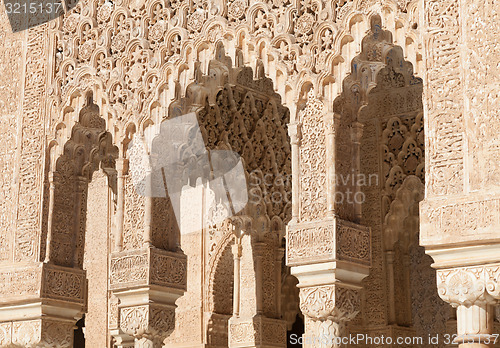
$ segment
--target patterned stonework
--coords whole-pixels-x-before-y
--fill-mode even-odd
[[[73,325],[85,312],[87,345],[125,347],[197,346],[204,344],[211,348],[254,346],[283,347],[297,315],[305,322],[305,338],[325,334],[336,338],[350,332],[395,336],[425,336],[456,331],[462,335],[490,335],[499,296],[500,149],[498,100],[500,87],[499,2],[475,0],[348,0],[308,1],[272,0],[246,1],[80,0],[61,18],[13,35],[2,2],[0,9],[0,347],[72,347]],[[150,165],[148,155],[163,120],[195,112],[207,150],[235,151],[241,157],[246,176],[237,195],[248,192],[249,203],[235,216],[222,222],[218,218],[231,210],[205,182],[198,201],[190,202],[206,228],[182,236],[170,197],[142,197],[133,183]],[[203,168],[204,173],[185,173],[178,178],[179,186],[193,185],[214,168]],[[439,297],[456,308],[456,317]]]

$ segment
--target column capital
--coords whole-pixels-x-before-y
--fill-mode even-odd
[[[325,116],[325,125],[327,133],[328,134],[335,134],[340,122],[341,115],[337,113],[333,112],[328,112]]]
[[[314,320],[323,320],[344,321],[352,320],[358,313],[361,308],[361,304],[360,289],[345,287],[341,285],[335,284],[331,285],[306,287],[300,289],[300,308],[303,314]]]
[[[489,304],[496,304],[500,298],[500,263],[469,267],[461,267],[437,270],[438,290],[440,297],[454,307],[463,306],[469,306],[482,303]]]

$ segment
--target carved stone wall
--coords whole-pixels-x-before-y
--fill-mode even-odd
[[[104,309],[94,312],[98,301],[109,301],[108,324],[119,346],[160,346],[167,335],[166,344],[207,344],[215,346],[255,344],[282,346],[284,325],[280,297],[283,229],[293,215],[286,241],[289,265],[336,262],[359,266],[361,278],[371,266],[364,293],[357,287],[302,287],[301,308],[311,331],[341,333],[344,318],[335,322],[324,316],[352,317],[360,311],[352,326],[377,334],[406,335],[430,331],[430,321],[445,321],[439,300],[426,291],[434,276],[429,261],[416,246],[417,200],[403,200],[405,180],[425,181],[426,198],[421,211],[421,240],[439,268],[441,298],[458,306],[459,331],[469,333],[460,321],[475,313],[463,309],[471,304],[486,312],[488,321],[498,298],[496,271],[480,267],[498,262],[499,186],[498,94],[499,86],[498,3],[494,1],[458,0],[226,1],[80,0],[74,9],[56,20],[18,34],[10,34],[3,6],[0,15],[0,255],[0,286],[0,314],[6,313],[15,301],[54,301],[66,319],[57,323],[34,314],[21,320],[0,316],[0,342],[6,345],[71,344],[71,321],[80,315],[86,304],[85,272],[80,269],[88,264],[90,283],[94,279],[91,253],[85,235],[95,233],[94,214],[85,207],[105,198],[87,194],[94,171],[104,167],[109,178],[110,245],[109,294],[103,298],[102,265],[105,255],[98,255],[100,288],[90,292],[88,332],[106,330],[89,323],[104,322]],[[208,147],[237,150],[245,162],[252,202],[236,219],[181,238],[180,246],[188,257],[187,264],[179,249],[178,231],[168,199],[149,199],[137,195],[127,163],[135,155],[126,149],[131,140],[150,136],[163,119],[191,111],[196,112]],[[439,248],[452,249],[459,243],[475,248],[475,265],[452,265],[447,253],[434,252]],[[449,292],[471,284],[470,289],[486,284],[486,289],[472,300],[452,297]],[[347,198],[349,192],[364,194],[363,204],[335,201],[335,192]],[[172,297],[162,303],[145,287],[166,287]],[[340,301],[316,314],[311,309],[332,296]],[[407,288],[400,290],[386,283],[388,273]],[[137,302],[126,294],[130,290],[142,292],[146,302]],[[409,211],[399,215],[398,205],[410,202]],[[180,296],[187,284],[188,293],[177,301],[174,324],[174,299]],[[242,288],[226,297],[220,295],[232,288]],[[356,174],[365,174],[365,183],[358,183]],[[293,140],[290,148],[286,127]]]
[[[22,102],[22,82],[24,57],[23,52],[26,43],[22,34],[11,35],[8,19],[3,10],[0,15],[0,61],[10,63],[0,65],[0,92],[0,123],[0,136],[3,140],[0,155],[0,169],[3,174],[0,181],[0,217],[0,262],[13,261],[14,237],[12,231],[16,229],[15,213],[14,209],[16,198],[16,186],[15,175],[18,166],[16,149],[18,145],[18,125]]]

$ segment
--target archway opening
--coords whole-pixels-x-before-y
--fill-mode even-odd
[[[199,209],[200,221],[204,221],[202,230],[191,233],[181,233],[181,245],[188,257],[188,269],[195,281],[188,284],[188,291],[178,302],[176,330],[167,341],[173,343],[202,341],[212,346],[228,346],[229,332],[237,333],[239,329],[230,330],[228,320],[237,313],[238,317],[249,318],[253,326],[253,317],[259,316],[280,322],[282,315],[281,289],[282,285],[284,251],[281,245],[285,227],[291,215],[291,178],[290,143],[287,132],[287,126],[290,121],[289,110],[282,105],[280,96],[275,92],[271,79],[263,77],[254,80],[254,72],[248,67],[232,67],[230,58],[225,55],[223,47],[219,44],[216,59],[209,62],[207,77],[198,71],[195,82],[188,86],[185,95],[169,106],[168,121],[194,112],[204,145],[212,160],[216,151],[232,151],[240,158],[244,171],[244,185],[231,192],[231,202],[235,203],[233,193],[238,195],[245,190],[248,200],[240,212],[233,213],[224,196],[210,190],[213,168],[187,173],[183,171],[178,180],[185,186],[201,186],[199,178],[203,176],[204,191],[200,191],[204,205],[191,201],[189,215]],[[186,335],[186,328],[197,320],[202,322],[202,332],[195,328]],[[179,153],[197,154],[192,145],[179,146]],[[235,279],[235,257],[239,258],[239,281]],[[200,301],[204,303],[202,312],[192,304]],[[220,215],[226,216],[233,215],[230,219],[222,221],[218,219]],[[200,156],[190,155],[193,161],[198,161]],[[152,146],[159,144],[158,140],[152,140]],[[283,329],[283,345],[285,333]]]
[[[62,145],[52,144],[49,153],[52,158],[49,162],[54,164],[49,173],[50,181],[50,192],[47,223],[46,247],[42,256],[45,262],[70,268],[85,269],[87,273],[87,288],[82,292],[87,294],[87,302],[84,307],[88,309],[86,320],[79,320],[74,337],[76,346],[80,344],[95,345],[106,345],[108,340],[106,331],[107,323],[107,300],[108,296],[107,281],[108,256],[110,250],[109,225],[109,208],[116,193],[116,178],[115,161],[118,156],[118,149],[113,143],[111,134],[106,130],[106,122],[100,115],[100,111],[89,93],[86,104],[79,113],[78,120],[72,128],[70,138]]]
[[[383,31],[380,16],[372,16],[370,33],[363,39],[361,53],[351,61],[351,73],[343,82],[343,93],[334,101],[334,111],[337,115],[336,195],[345,199],[335,201],[337,211],[340,217],[369,226],[372,232],[372,265],[369,276],[364,280],[364,295],[360,315],[348,325],[351,333],[358,333],[391,336],[426,337],[430,334],[445,334],[449,306],[440,300],[435,290],[436,276],[430,261],[418,244],[418,204],[423,198],[424,176],[424,131],[422,97],[423,81],[414,75],[412,64],[405,60],[402,48],[393,44],[391,31]]]

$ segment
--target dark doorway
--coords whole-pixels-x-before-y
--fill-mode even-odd
[[[302,336],[304,333],[304,322],[300,315],[301,314],[297,314],[296,319],[290,331],[287,331],[287,348],[293,348],[302,347]]]
[[[79,320],[76,324],[77,327],[74,332],[74,343],[73,347],[76,348],[85,348],[85,341],[83,329],[85,325],[85,316],[83,316],[83,318]]]

